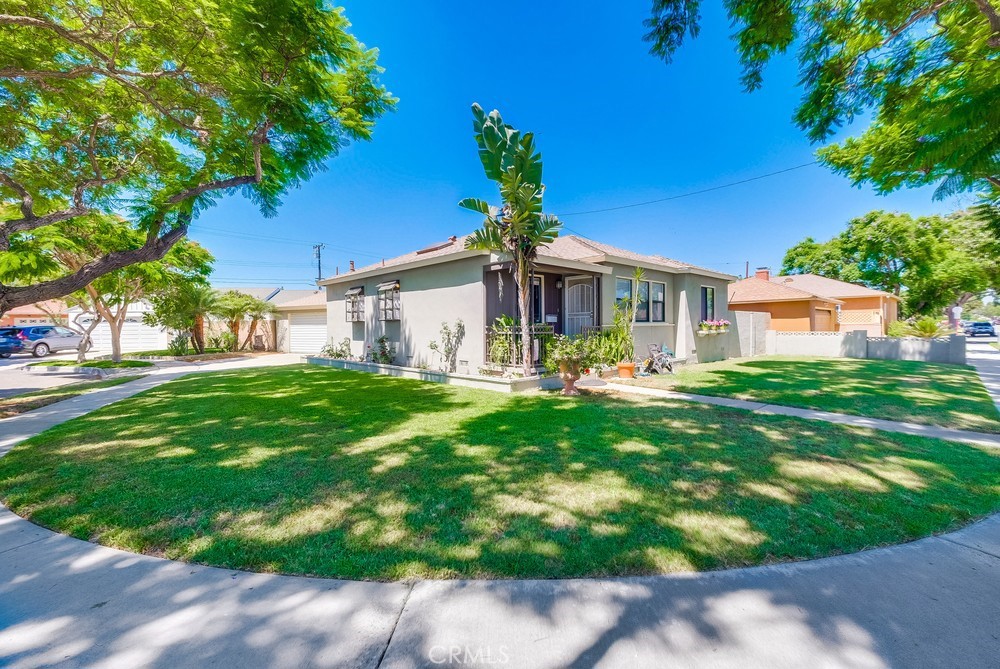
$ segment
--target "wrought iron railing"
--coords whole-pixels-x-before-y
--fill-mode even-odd
[[[494,325],[486,329],[486,341],[487,361],[491,364],[502,367],[509,366],[519,366],[521,361],[521,351],[522,331],[520,325]],[[554,329],[552,325],[540,324],[531,324],[529,328],[533,358],[532,362],[536,365],[541,364],[544,360],[547,348],[554,336]]]

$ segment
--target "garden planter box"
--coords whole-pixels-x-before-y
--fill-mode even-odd
[[[556,389],[562,387],[562,383],[557,376],[536,376],[520,378],[506,378],[441,372],[416,368],[322,357],[323,356],[303,356],[306,363],[324,366],[434,382],[473,388],[492,390],[498,392],[520,392],[538,389]]]

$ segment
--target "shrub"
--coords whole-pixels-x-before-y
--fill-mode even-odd
[[[890,323],[887,329],[887,336],[892,337],[902,337],[909,336],[911,326],[907,321],[897,320]]]
[[[465,336],[465,327],[463,321],[460,319],[455,322],[454,326],[449,326],[446,322],[442,322],[440,333],[442,342],[440,346],[436,340],[429,343],[430,350],[441,355],[441,365],[440,370],[444,372],[454,372],[457,367],[457,355],[458,349]]]
[[[188,352],[189,335],[187,333],[177,334],[168,344],[167,349],[170,355],[175,356],[185,356]]]
[[[551,373],[557,373],[561,363],[576,364],[580,369],[584,369],[600,362],[601,357],[600,350],[600,339],[580,336],[576,337],[571,337],[564,335],[556,335],[547,349],[547,355],[544,363],[547,370]]]
[[[348,360],[351,356],[351,343],[349,338],[344,338],[339,345],[329,344],[321,348],[321,354],[330,358]]]
[[[394,358],[394,354],[389,345],[389,338],[385,335],[381,335],[376,341],[376,345],[368,347],[369,358],[371,362],[382,364],[393,364]]]

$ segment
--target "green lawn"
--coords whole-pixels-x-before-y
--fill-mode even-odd
[[[24,394],[0,400],[0,419],[6,418],[51,404],[98,389],[119,385],[143,377],[139,376],[128,376],[94,382],[74,383]]]
[[[39,523],[79,537],[130,550],[230,568],[373,579],[420,577],[555,577],[657,573],[747,565],[821,556],[903,541],[954,528],[1000,509],[1000,451],[680,402],[599,395],[565,398],[555,394],[506,395],[319,367],[293,366],[202,374],[183,378],[57,427],[21,445],[0,461],[0,497],[15,511]]]
[[[107,369],[112,368],[134,368],[151,367],[155,365],[151,362],[138,360],[129,360],[125,359],[118,362],[107,360],[88,361],[81,363],[75,361],[63,360],[56,360],[39,362],[28,365],[30,367],[59,367],[63,366]]]
[[[902,421],[1000,434],[1000,415],[974,369],[964,366],[904,361],[778,357],[745,358],[680,367],[675,375],[643,377],[627,382],[704,395],[720,396]]]
[[[158,350],[134,352],[123,354],[126,357],[138,358],[141,357],[173,357],[176,355],[169,350],[163,349],[165,350]],[[227,352],[223,349],[219,348],[205,348],[205,354],[220,353]],[[190,355],[195,355],[193,349],[189,351]]]

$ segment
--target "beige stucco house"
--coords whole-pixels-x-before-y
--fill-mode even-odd
[[[350,341],[352,355],[363,356],[377,338],[386,335],[394,348],[396,364],[409,366],[432,365],[431,341],[440,340],[441,324],[463,320],[466,333],[457,353],[458,372],[474,373],[486,362],[487,331],[499,316],[517,316],[516,291],[508,259],[495,253],[465,249],[465,237],[454,237],[417,251],[325,279],[318,284],[326,290],[328,342]],[[640,304],[636,327],[637,351],[645,352],[648,343],[665,344],[680,358],[695,361],[722,359],[729,356],[730,337],[697,336],[699,320],[731,319],[727,304],[727,287],[733,276],[656,255],[641,254],[569,234],[539,250],[536,270],[532,279],[530,314],[533,323],[551,326],[556,334],[577,335],[594,326],[611,325],[615,300],[639,294]],[[636,266],[645,269],[645,280],[637,287],[631,277]]]
[[[729,307],[735,311],[767,312],[771,318],[771,330],[790,332],[845,332],[864,329],[872,337],[885,336],[889,324],[897,319],[899,298],[891,294],[855,284],[810,274],[771,276],[769,268],[759,268],[754,276],[732,283],[729,288]]]

